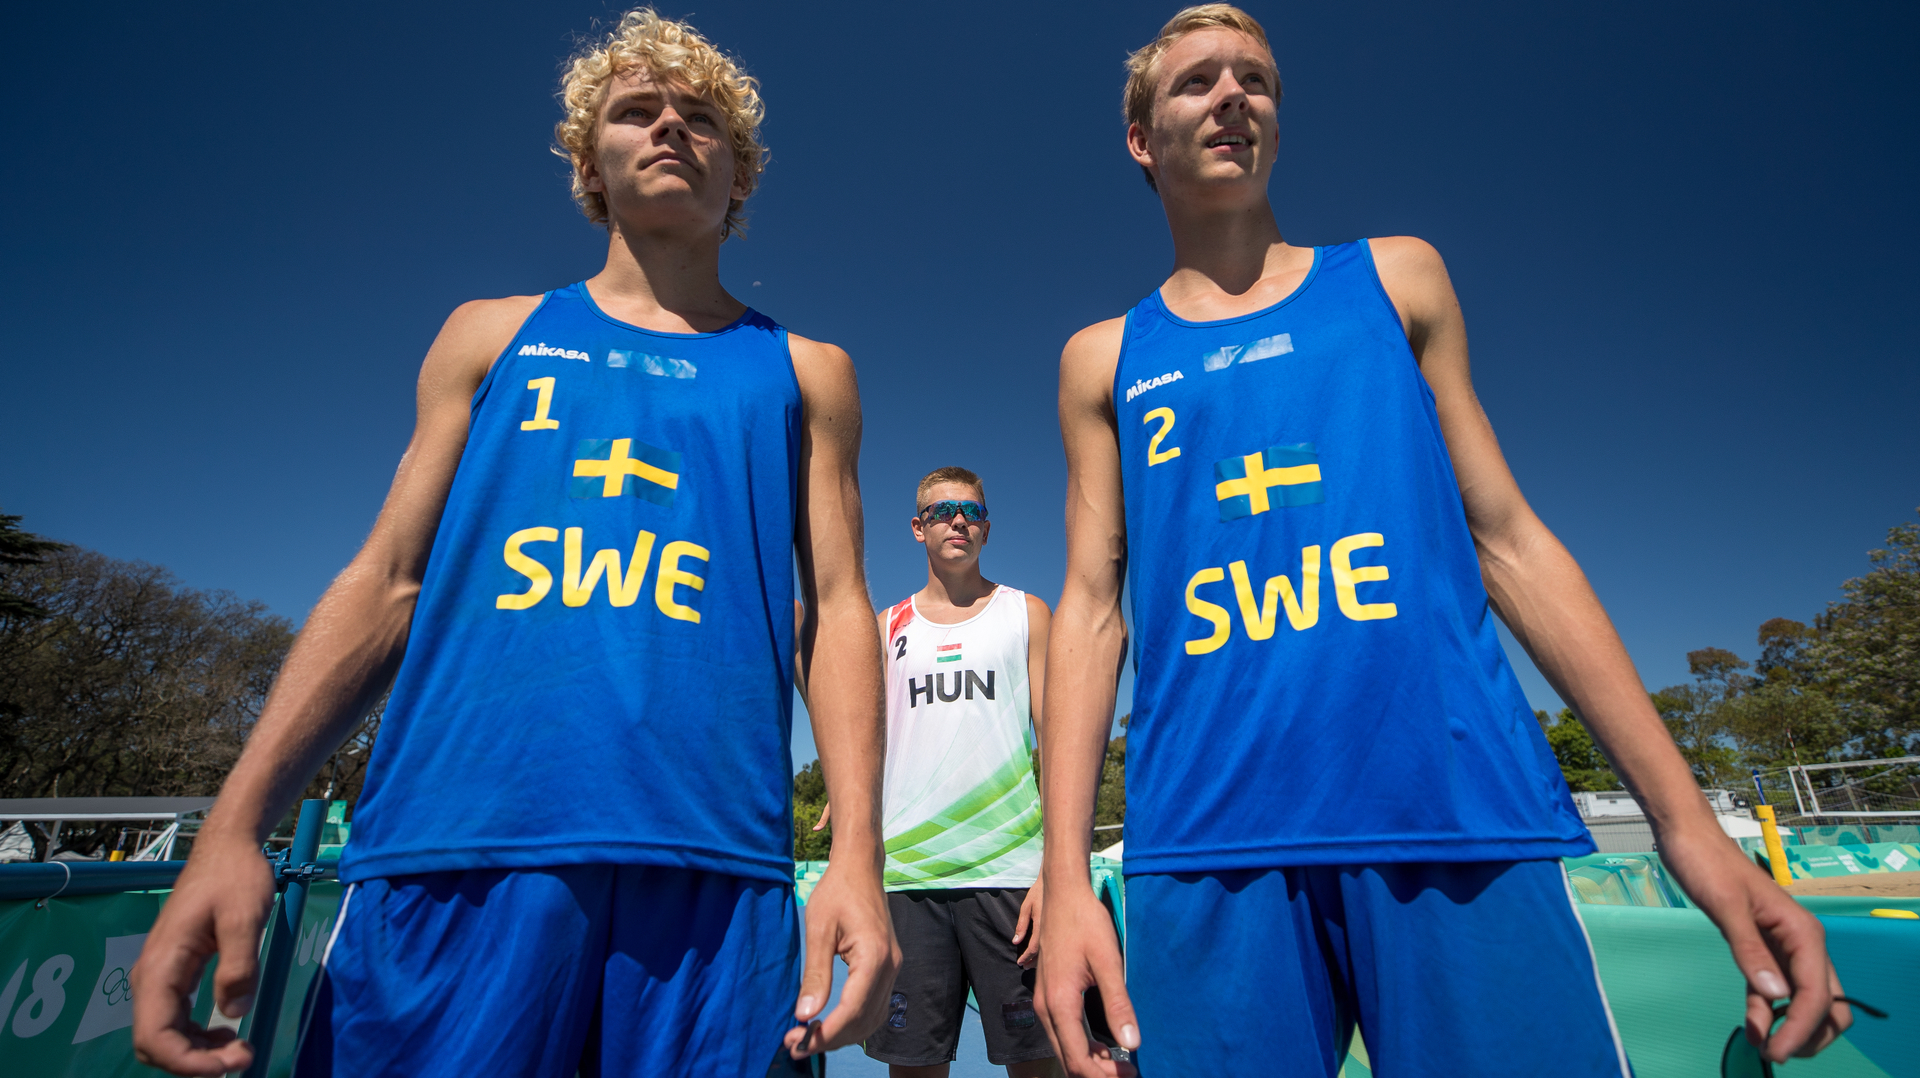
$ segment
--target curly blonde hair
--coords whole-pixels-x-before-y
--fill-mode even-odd
[[[1263,27],[1252,15],[1230,4],[1212,3],[1188,7],[1178,12],[1165,24],[1152,42],[1128,56],[1125,65],[1128,75],[1123,95],[1123,116],[1128,123],[1150,128],[1154,89],[1158,74],[1158,61],[1176,42],[1194,32],[1210,29],[1227,29],[1246,34],[1271,55],[1272,49]],[[1158,190],[1151,171],[1142,166],[1148,185]],[[1276,86],[1276,99],[1280,89]]]
[[[649,7],[626,12],[610,35],[575,54],[562,81],[560,97],[566,115],[555,127],[556,154],[573,162],[572,195],[584,214],[597,225],[610,225],[604,195],[584,189],[579,165],[596,150],[600,112],[609,84],[616,78],[644,70],[655,82],[680,84],[713,101],[726,118],[736,169],[736,182],[750,195],[763,171],[767,153],[758,136],[765,112],[758,82],[687,23],[663,18]],[[742,199],[731,199],[720,238],[745,230]]]

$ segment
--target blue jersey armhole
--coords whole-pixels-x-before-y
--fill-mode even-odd
[[[551,290],[542,294],[541,300],[516,329],[513,335],[492,363],[470,401],[470,420],[476,416],[488,395],[497,375],[512,352],[527,324],[545,308],[555,292]]]
[[[1123,314],[1122,341],[1116,356],[1116,363],[1109,389],[1110,406],[1114,408],[1117,416],[1119,397],[1118,391],[1122,372],[1124,368],[1130,342],[1134,315],[1138,305]]]

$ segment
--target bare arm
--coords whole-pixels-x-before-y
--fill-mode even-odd
[[[1838,990],[1819,923],[1758,869],[1721,831],[1690,770],[1654,709],[1630,658],[1592,588],[1570,553],[1534,514],[1514,480],[1471,384],[1464,317],[1439,254],[1422,240],[1400,237],[1373,241],[1376,263],[1432,391],[1492,605],[1550,683],[1587,727],[1648,814],[1667,866],[1724,933],[1749,983],[1749,1023],[1762,1037],[1770,1026],[1769,999],[1794,996],[1789,1018],[1769,1044],[1777,1062],[1822,1048],[1852,1021],[1845,1004],[1829,1004]]]
[[[790,336],[794,367],[805,405],[797,553],[805,610],[799,649],[816,745],[836,820],[829,867],[807,904],[807,965],[795,1014],[807,1026],[790,1031],[785,1041],[795,1058],[858,1041],[879,1025],[900,959],[882,891],[881,782],[885,743],[879,636],[863,573],[863,526],[857,471],[861,421],[857,384],[850,358],[838,348]],[[831,989],[831,960],[838,953],[850,970],[838,1008],[823,1021],[817,1020]]]
[[[1043,708],[1047,650],[1051,623],[1051,612],[1043,600],[1028,593],[1026,599],[1029,639],[1027,661],[1031,721],[1035,732],[1035,762],[1041,759],[1044,740]],[[1027,945],[1017,960],[1020,965],[1030,968],[1037,960],[1040,945],[1037,927],[1043,906],[1044,879],[1037,879],[1023,901],[1011,942],[1017,945],[1026,939]]]
[[[392,679],[399,664],[431,545],[467,436],[470,399],[491,364],[538,302],[537,296],[467,303],[453,313],[430,349],[417,382],[417,426],[375,526],[357,556],[328,588],[295,641],[242,755],[227,779],[176,887],[151,931],[135,972],[135,1052],[143,1062],[182,1074],[215,1075],[246,1068],[252,1051],[226,1031],[208,1033],[190,1025],[187,1002],[207,959],[219,953],[214,995],[218,1009],[233,1018],[245,1013],[253,1001],[257,944],[273,894],[272,878],[259,849],[273,824]]]
[[[1124,984],[1118,947],[1110,919],[1092,892],[1088,869],[1094,806],[1127,636],[1120,602],[1127,555],[1119,451],[1110,393],[1124,323],[1117,319],[1085,329],[1069,342],[1062,355],[1059,413],[1068,467],[1066,580],[1048,641],[1042,763],[1045,822],[1043,876],[1048,901],[1042,923],[1035,1003],[1065,1071],[1077,1078],[1108,1078],[1133,1072],[1085,1036],[1083,993],[1098,985],[1110,1025],[1125,1048],[1135,1049],[1141,1042]]]

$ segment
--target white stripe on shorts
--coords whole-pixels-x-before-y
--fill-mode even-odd
[[[1604,987],[1598,972],[1598,962],[1591,943],[1591,939],[1579,914],[1578,901],[1572,889],[1563,863],[1560,868],[1573,919],[1578,924],[1594,970],[1595,986],[1600,998],[1607,1021],[1619,1064],[1622,1078],[1634,1078]]]

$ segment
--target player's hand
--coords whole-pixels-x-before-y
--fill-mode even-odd
[[[841,863],[832,861],[806,903],[806,964],[794,1017],[800,1024],[787,1033],[784,1043],[795,1059],[858,1042],[880,1026],[902,960],[877,872],[845,874]],[[838,955],[850,969],[837,1007],[823,1020],[819,1017],[831,994],[833,958]]]
[[[1037,935],[1040,941],[1034,1004],[1064,1071],[1073,1078],[1129,1078],[1138,1072],[1130,1062],[1116,1062],[1105,1046],[1090,1038],[1084,1014],[1084,992],[1097,985],[1104,1003],[1107,1023],[1124,1049],[1137,1050],[1140,1038],[1133,1010],[1125,988],[1123,966],[1110,916],[1094,895],[1088,883],[1050,893]]]
[[[1790,1056],[1813,1056],[1853,1024],[1852,1009],[1834,999],[1842,994],[1841,984],[1826,951],[1822,924],[1717,830],[1707,834],[1662,836],[1662,859],[1689,895],[1721,930],[1747,983],[1747,1037],[1775,1063],[1785,1063]],[[1773,1021],[1772,1003],[1790,997],[1791,1003],[1782,1025],[1769,1036]]]
[[[1022,903],[1014,933],[1010,941],[1017,946],[1026,940],[1026,946],[1016,961],[1023,968],[1033,969],[1038,957],[1040,944],[1039,933],[1039,924],[1043,900],[1043,882],[1036,878]]]
[[[207,960],[218,954],[213,1001],[219,1013],[237,1019],[252,1007],[256,986],[258,949],[275,890],[272,870],[257,846],[249,842],[222,841],[207,835],[198,841],[191,858],[159,914],[130,976],[133,1005],[133,1044],[138,1061],[180,1075],[215,1076],[245,1070],[253,1060],[253,1050],[230,1029],[204,1030],[192,1022],[190,996],[198,986]]]

